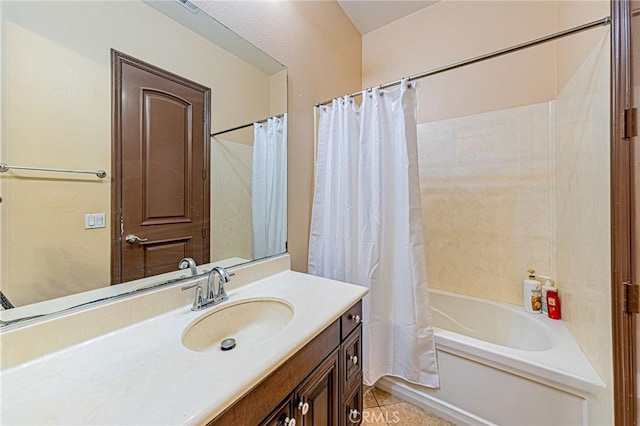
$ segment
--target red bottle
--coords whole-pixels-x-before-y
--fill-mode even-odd
[[[559,295],[556,289],[550,289],[547,293],[547,301],[548,317],[557,320],[561,319],[561,305]]]

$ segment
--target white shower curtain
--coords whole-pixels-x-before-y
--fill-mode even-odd
[[[287,240],[287,124],[286,113],[282,119],[275,117],[269,119],[264,123],[254,123],[254,132],[252,184],[252,250],[253,260],[285,252]]]
[[[364,383],[371,385],[384,375],[398,376],[410,382],[432,387],[439,386],[428,296],[417,160],[416,108],[415,83],[405,83],[392,90],[374,90],[364,95],[360,108],[348,97],[334,100],[330,107],[320,107],[320,115],[314,196],[309,251],[309,273],[365,286],[371,289],[363,303],[363,359]]]

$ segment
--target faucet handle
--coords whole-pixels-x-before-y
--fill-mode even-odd
[[[201,284],[199,283],[195,283],[181,288],[182,292],[183,291],[196,287],[196,293],[194,301],[191,310],[193,311],[197,311],[202,309],[203,305],[203,289]]]

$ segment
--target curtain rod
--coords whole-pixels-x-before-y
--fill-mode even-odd
[[[415,75],[407,77],[406,80],[411,81],[420,79],[476,63],[497,57],[531,47],[594,28],[596,27],[609,25],[612,19],[608,16],[598,20],[578,26],[527,42],[462,61]],[[376,87],[383,89],[400,84],[404,79],[394,81]],[[372,88],[363,90],[346,95],[350,97],[356,96],[360,96],[367,92],[372,90]],[[330,104],[334,99],[316,103],[315,107]]]
[[[253,122],[236,127],[229,129],[210,134],[210,137],[214,137],[221,134],[230,132],[238,130],[252,126],[255,124],[259,124],[267,122],[269,119],[274,118],[283,118],[285,113],[281,113],[276,115]]]

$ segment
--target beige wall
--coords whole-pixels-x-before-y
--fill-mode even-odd
[[[361,87],[361,36],[335,1],[286,1],[276,2],[254,1],[195,1],[198,5],[224,24],[288,67],[288,110],[289,114],[288,143],[288,245],[294,271],[306,271],[313,182],[313,103],[357,90]]]
[[[363,87],[373,86],[454,63],[543,36],[555,31],[555,3],[546,1],[468,1],[444,0],[363,36]],[[548,101],[555,96],[555,51],[553,45],[545,45],[438,75],[420,81],[418,123],[422,123]]]
[[[267,116],[270,108],[270,77],[140,2],[122,2],[78,2],[66,3],[50,2],[3,2],[2,125],[2,161],[16,165],[107,170],[108,178],[14,172],[3,175],[2,258],[1,268],[3,291],[16,304],[24,304],[108,285],[110,280],[110,224],[104,229],[84,230],[84,213],[110,212],[111,140],[111,91],[110,48],[118,50],[212,88],[212,128],[219,130]],[[32,267],[24,268],[25,261]]]

